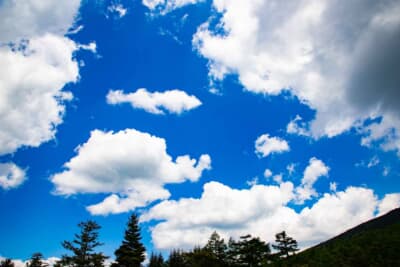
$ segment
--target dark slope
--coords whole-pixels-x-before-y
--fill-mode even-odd
[[[288,259],[282,261],[278,266],[378,266],[400,266],[400,207],[384,215],[361,224],[339,235],[316,246],[306,250]]]

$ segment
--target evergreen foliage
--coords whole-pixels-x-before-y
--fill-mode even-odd
[[[186,264],[184,252],[183,252],[180,250],[172,250],[167,261],[167,266],[172,267],[186,267]]]
[[[0,267],[13,267],[15,266],[12,260],[7,258],[8,259],[5,259],[1,261],[0,262]]]
[[[43,255],[39,252],[32,254],[31,258],[26,265],[28,267],[45,267],[49,265],[45,263],[43,261]]]
[[[114,264],[111,266],[116,267],[140,267],[142,262],[145,260],[145,248],[141,242],[140,227],[139,229],[137,214],[132,214],[129,219],[122,244],[115,252],[116,259]]]
[[[215,230],[210,237],[206,245],[205,246],[205,250],[209,251],[216,259],[222,262],[226,261],[227,254],[226,253],[227,249],[227,245],[225,243],[224,238],[223,240]]]
[[[288,256],[293,255],[299,250],[298,248],[297,241],[287,235],[285,231],[278,233],[275,235],[276,239],[275,241],[277,244],[271,246],[275,249],[278,250],[278,256],[281,257],[290,257]]]
[[[270,248],[269,244],[264,242],[257,237],[252,237],[251,235],[241,236],[239,241],[231,240],[229,244],[230,263],[234,266],[246,266],[250,267],[259,266],[266,264],[270,257]]]
[[[103,244],[98,241],[99,236],[98,231],[101,227],[94,221],[88,220],[88,221],[79,223],[78,226],[81,230],[79,234],[75,234],[75,239],[72,241],[63,241],[62,246],[66,249],[72,252],[73,256],[63,255],[61,260],[58,262],[58,266],[89,267],[87,266],[100,267],[104,267],[104,260],[108,258],[101,253],[95,252],[95,249]]]
[[[160,254],[156,254],[152,253],[149,260],[149,264],[148,267],[164,267],[165,265],[163,256],[159,253]]]

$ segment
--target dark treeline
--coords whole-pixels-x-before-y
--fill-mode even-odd
[[[161,254],[151,253],[147,267],[213,267],[270,266],[280,262],[281,258],[287,258],[294,254],[298,250],[296,240],[290,237],[284,232],[276,234],[276,244],[271,245],[276,252],[272,253],[270,244],[263,241],[258,237],[252,237],[251,235],[241,236],[238,240],[230,239],[226,242],[215,231],[210,237],[207,243],[204,247],[196,247],[189,251],[177,250],[172,250],[169,255],[168,259],[165,260]],[[60,244],[69,252],[61,256],[61,258],[53,267],[105,267],[105,262],[109,257],[98,251],[99,247],[103,245],[99,240],[99,231],[100,227],[95,221],[89,220],[78,224],[79,229],[79,233],[75,234],[74,239],[70,241],[64,241]],[[141,241],[140,229],[138,223],[137,215],[132,214],[129,219],[121,245],[114,251],[115,259],[110,267],[142,267],[145,260],[145,248]],[[25,265],[28,267],[45,267],[49,265],[45,262],[41,253],[35,252]],[[0,262],[0,267],[13,267],[14,263],[8,258]]]
[[[242,236],[237,240],[230,238],[227,242],[215,232],[211,235],[205,247],[196,247],[189,251],[172,250],[166,260],[160,253],[150,253],[148,267],[227,267],[278,266],[282,267],[341,266],[373,266],[377,267],[386,266],[400,266],[400,209],[395,209],[387,214],[364,223],[314,247],[297,254],[297,242],[283,231],[276,234],[274,244],[270,244],[250,235]],[[100,227],[95,221],[88,221],[78,224],[80,232],[75,235],[73,241],[64,241],[60,244],[68,251],[54,267],[103,267],[108,257],[99,251],[100,245],[98,231]],[[121,245],[115,251],[115,260],[111,267],[142,267],[145,259],[145,249],[141,241],[140,230],[137,217],[134,213],[129,219]],[[41,253],[34,253],[25,266],[30,267],[47,267]],[[0,267],[15,267],[11,259],[5,259],[0,262]]]

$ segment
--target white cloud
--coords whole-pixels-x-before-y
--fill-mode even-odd
[[[253,186],[258,184],[259,182],[259,180],[257,176],[255,177],[254,177],[250,180],[246,181],[246,184],[249,186]]]
[[[110,90],[107,96],[107,103],[111,104],[130,103],[134,108],[138,108],[143,109],[148,112],[155,114],[165,114],[165,110],[171,113],[180,114],[186,111],[196,108],[202,104],[200,100],[193,95],[189,95],[185,92],[177,89],[173,90],[169,90],[164,92],[150,92],[145,89],[146,88],[142,88],[133,93],[124,94],[122,90]]]
[[[80,0],[61,1],[49,0],[43,0],[39,1],[35,0],[5,0],[1,2],[0,13],[0,42],[14,42],[23,39],[28,39],[44,35],[49,33],[61,36],[64,35],[73,24],[80,5]]]
[[[267,178],[271,177],[273,174],[271,170],[267,168],[264,172],[264,177]]]
[[[276,183],[281,184],[283,182],[283,178],[282,174],[277,174],[273,176],[273,179]]]
[[[42,261],[50,267],[54,266],[55,263],[60,260],[59,258],[55,257],[50,257],[47,259],[43,259]],[[12,259],[13,263],[14,263],[15,267],[26,267],[26,266],[29,261],[25,261],[18,259]],[[0,256],[0,261],[1,261],[7,258]]]
[[[153,242],[156,248],[168,250],[174,248],[191,248],[196,245],[204,245],[211,233],[215,230],[225,238],[232,237],[237,238],[241,235],[250,233],[272,243],[275,233],[285,230],[299,242],[302,248],[310,246],[329,238],[368,219],[373,218],[378,202],[372,190],[358,187],[350,187],[343,191],[324,195],[312,206],[303,208],[299,213],[287,206],[290,201],[294,199],[294,188],[292,182],[286,182],[277,186],[255,185],[248,189],[234,189],[217,182],[209,182],[204,185],[203,193],[200,198],[183,198],[177,201],[169,200],[160,202],[141,216],[141,221],[160,220],[151,230]]]
[[[379,158],[377,156],[373,156],[375,157],[372,157],[367,165],[368,169],[369,168],[373,167],[379,164],[380,162]]]
[[[75,51],[79,48],[77,44],[64,36],[72,26],[80,5],[80,0],[75,0],[62,2],[51,0],[36,1],[32,0],[22,1],[5,0],[1,2],[0,13],[0,71],[0,155],[12,153],[22,146],[30,146],[35,147],[55,137],[56,128],[62,121],[65,110],[64,102],[72,99],[72,94],[62,90],[65,84],[78,81],[79,71],[77,62],[73,57]]]
[[[153,242],[156,247],[160,249],[168,249],[174,247],[191,248],[196,244],[205,242],[213,230],[217,230],[223,234],[226,231],[219,231],[228,228],[235,232],[237,236],[241,234],[242,227],[245,228],[251,220],[257,220],[263,214],[273,214],[278,211],[281,206],[289,202],[292,197],[292,183],[286,183],[276,186],[253,185],[250,189],[236,190],[229,187],[218,182],[210,182],[204,185],[204,191],[200,199],[190,198],[184,198],[178,201],[169,200],[162,202],[151,208],[149,212],[142,215],[141,220],[146,221],[153,219],[167,220],[158,224],[153,228],[152,233]],[[273,228],[269,223],[268,229]]]
[[[161,13],[164,14],[173,10],[190,4],[194,4],[202,2],[204,2],[204,0],[142,0],[142,4],[148,8],[152,11],[156,11]]]
[[[335,182],[330,182],[329,189],[334,192],[338,191],[337,190],[337,183]]]
[[[177,157],[175,162],[167,152],[167,145],[164,139],[132,129],[116,132],[105,132],[98,130],[92,131],[89,140],[76,148],[77,155],[64,164],[66,170],[52,176],[51,180],[55,186],[55,193],[61,195],[69,195],[81,193],[112,193],[101,202],[87,208],[93,214],[105,214],[126,212],[144,206],[157,199],[166,199],[171,195],[163,186],[170,183],[181,183],[185,181],[197,181],[204,170],[210,169],[211,160],[208,155],[202,155],[198,160],[192,159],[187,155]]]
[[[287,168],[288,174],[289,176],[293,175],[294,171],[295,173],[296,164],[294,163],[290,163],[292,164],[287,165],[286,170]]]
[[[26,179],[26,175],[25,170],[22,169],[13,163],[0,163],[0,187],[1,187],[5,190],[15,188],[21,185]]]
[[[382,175],[384,176],[388,176],[390,172],[390,167],[385,166],[383,169]]]
[[[329,167],[325,165],[322,161],[314,157],[309,160],[309,164],[304,171],[303,177],[301,181],[301,185],[296,188],[296,203],[303,204],[305,200],[308,200],[314,197],[318,196],[318,194],[313,187],[314,183],[318,180],[318,178],[323,176],[327,176],[329,171]]]
[[[61,90],[66,83],[77,81],[79,75],[77,62],[71,57],[77,48],[74,42],[66,38],[50,34],[46,35],[30,39],[25,48],[13,51],[10,47],[0,47],[0,91],[0,155],[15,152],[20,146],[31,146],[36,147],[54,137],[56,130],[56,126],[60,124],[65,110],[64,101],[72,99],[72,94]]]
[[[400,3],[396,1],[353,1],[339,2],[335,0],[306,0],[293,2],[257,0],[242,1],[214,0],[213,7],[221,15],[215,23],[207,22],[200,26],[193,38],[193,44],[200,54],[209,60],[209,73],[212,81],[221,81],[228,74],[236,74],[246,90],[253,92],[274,95],[280,94],[283,90],[288,90],[302,102],[317,112],[314,120],[304,129],[306,125],[297,118],[288,125],[288,132],[312,135],[315,139],[324,136],[331,137],[342,133],[354,126],[360,126],[367,119],[383,118],[361,129],[365,137],[362,143],[371,144],[378,140],[383,141],[382,148],[386,150],[400,149],[400,114],[399,75],[395,70],[400,68],[399,40],[397,37],[400,31]],[[360,15],[354,17],[355,12]]]
[[[392,210],[392,209],[399,208],[400,206],[400,194],[398,193],[391,193],[393,194],[388,194],[383,198],[378,207],[379,215],[382,215]]]
[[[264,134],[260,136],[256,139],[255,146],[255,153],[261,157],[266,157],[271,154],[274,153],[282,153],[290,150],[288,143],[284,140],[278,137],[270,137],[269,134]]]
[[[301,135],[306,136],[310,135],[309,128],[308,130],[308,125],[303,121],[301,116],[297,115],[296,116],[296,117],[287,124],[286,131],[287,133]]]
[[[86,45],[82,44],[81,43],[78,47],[81,49],[90,51],[95,54],[96,52],[97,54],[97,44],[94,42],[92,42]]]
[[[127,13],[127,9],[121,4],[114,4],[112,5],[107,8],[109,12],[114,13],[116,13],[120,19],[121,18],[124,17]]]

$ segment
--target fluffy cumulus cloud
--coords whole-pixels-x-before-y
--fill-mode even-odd
[[[299,211],[292,209],[287,205],[295,198],[294,187],[291,182],[282,183],[278,186],[264,185],[254,185],[249,189],[234,189],[218,182],[209,182],[204,185],[203,192],[200,198],[183,198],[177,201],[167,200],[156,205],[141,216],[141,221],[161,220],[152,229],[152,240],[157,249],[186,248],[191,248],[196,245],[203,245],[214,230],[218,232],[225,238],[232,237],[236,238],[249,233],[273,243],[274,234],[285,229],[292,236],[298,240],[302,248],[313,245],[369,219],[374,217],[379,201],[371,189],[359,187],[349,187],[344,191],[327,193],[320,197],[314,204]]]
[[[128,129],[120,132],[105,132],[98,130],[92,131],[89,140],[77,148],[77,155],[65,163],[65,170],[52,176],[51,180],[55,186],[55,193],[61,195],[70,195],[80,193],[111,193],[102,202],[88,207],[89,211],[93,214],[104,214],[125,212],[146,205],[155,200],[169,198],[170,194],[163,186],[168,183],[180,183],[186,181],[197,181],[204,170],[210,169],[211,160],[208,155],[202,155],[196,160],[187,155],[179,156],[174,160],[167,152],[167,145],[164,139],[132,129]]]
[[[393,193],[391,194],[387,194],[380,203],[378,208],[380,216],[388,212],[393,209],[398,208],[400,207],[400,194],[398,193]]]
[[[400,2],[391,0],[371,1],[304,0],[295,2],[258,0],[241,1],[213,0],[213,8],[222,16],[215,16],[200,26],[193,38],[193,43],[199,54],[209,60],[209,73],[212,81],[222,80],[228,74],[237,74],[240,81],[246,89],[252,92],[274,95],[280,94],[284,90],[288,90],[302,102],[317,112],[314,119],[308,124],[297,117],[288,127],[288,131],[310,135],[316,138],[323,136],[331,137],[342,133],[354,126],[362,126],[360,132],[364,135],[363,144],[371,145],[377,142],[386,150],[395,150],[400,148],[400,79],[398,73],[400,61],[399,47],[400,19]]]
[[[130,103],[132,107],[142,109],[150,113],[157,114],[165,114],[165,111],[168,111],[169,113],[180,114],[186,111],[196,108],[202,104],[200,100],[196,97],[192,95],[189,95],[185,92],[177,89],[173,90],[169,90],[164,92],[148,92],[145,88],[141,88],[135,92],[126,94],[121,90],[110,90],[107,96],[107,103],[112,104]]]
[[[329,171],[329,167],[324,164],[326,163],[314,157],[309,160],[309,164],[304,171],[303,177],[301,181],[301,185],[296,188],[296,203],[303,204],[305,200],[308,200],[314,197],[319,195],[313,187],[313,186],[318,179],[323,176],[327,176]]]
[[[25,1],[18,1],[4,0],[0,6],[0,67],[1,71],[0,76],[0,155],[12,153],[22,146],[31,146],[36,147],[54,137],[57,125],[61,124],[65,108],[65,101],[72,99],[72,94],[62,90],[66,83],[76,82],[79,76],[78,64],[73,57],[74,52],[79,48],[77,44],[64,36],[73,24],[79,8],[80,0],[73,0],[62,3],[53,0],[35,1],[31,0]]]
[[[18,187],[20,185],[25,181],[26,177],[25,171],[13,163],[0,163],[0,187],[1,187],[5,190]]]
[[[78,66],[72,55],[76,48],[75,43],[66,38],[50,34],[30,39],[24,48],[18,49],[13,49],[9,47],[0,47],[0,66],[2,70],[0,74],[0,154],[12,153],[22,146],[32,146],[36,147],[54,137],[57,125],[61,123],[65,109],[64,102],[72,98],[72,94],[61,90],[67,82],[76,82],[78,75]]]
[[[61,1],[49,0],[43,0],[39,1],[35,0],[5,0],[1,2],[0,11],[0,42],[3,43],[14,42],[23,39],[28,39],[50,33],[60,35],[64,35],[73,24],[80,5],[80,0]]]
[[[255,142],[255,151],[258,156],[262,157],[266,157],[271,154],[276,153],[281,153],[290,150],[289,146],[286,140],[284,140],[278,137],[270,137],[269,134],[264,134],[260,136],[259,136]]]
[[[166,221],[156,225],[152,231],[153,241],[157,248],[165,249],[170,248],[175,246],[188,248],[193,246],[197,242],[204,243],[213,230],[231,229],[234,233],[241,234],[240,230],[244,227],[248,227],[249,222],[260,219],[261,214],[285,213],[280,208],[289,202],[292,197],[293,184],[289,183],[285,183],[278,186],[253,185],[250,189],[237,190],[229,187],[218,182],[208,182],[204,187],[202,196],[198,199],[190,198],[177,201],[169,200],[161,203],[152,208],[149,212],[144,214],[141,218],[142,222],[153,219],[161,219]],[[283,217],[277,221],[282,222]]]

